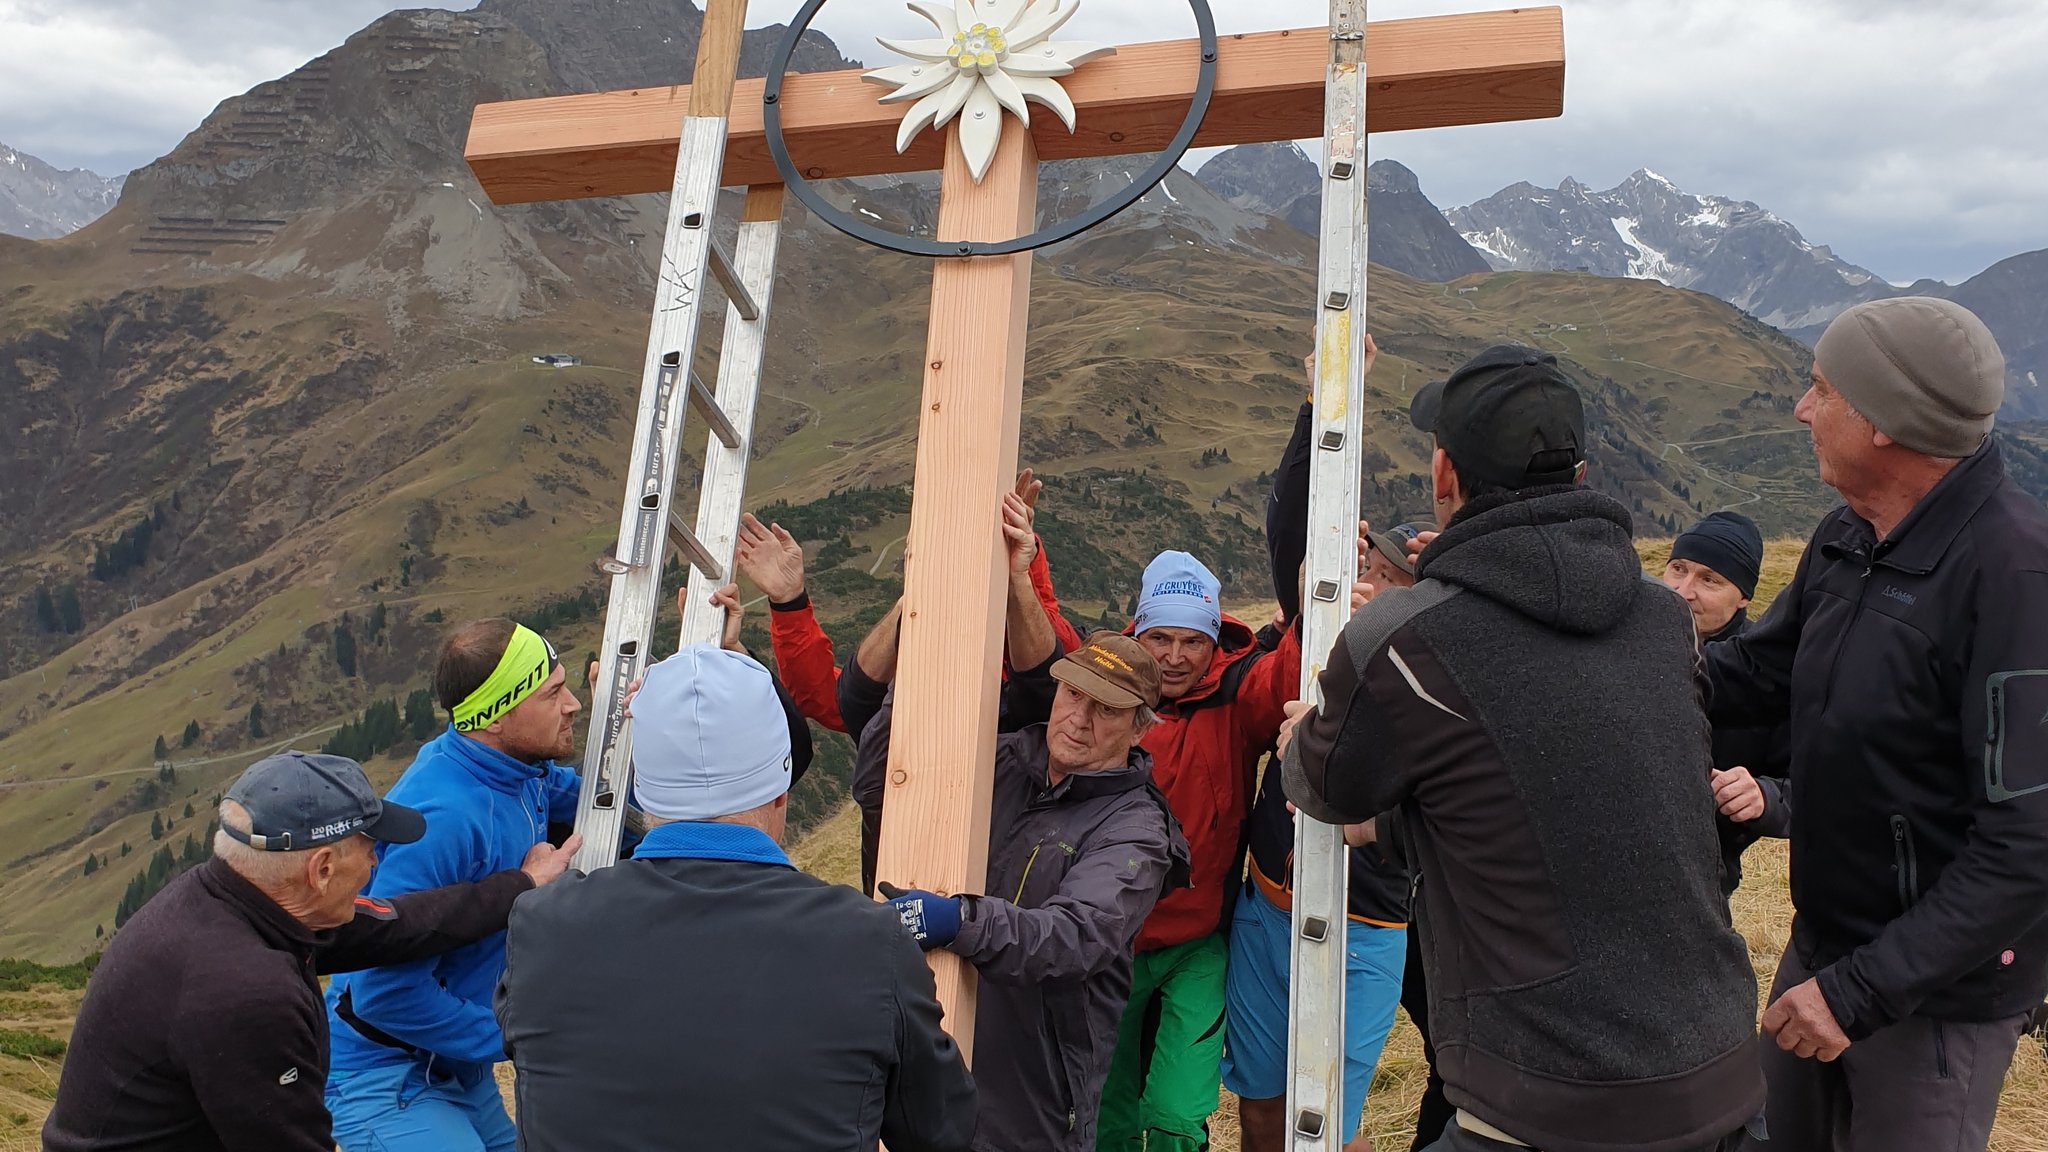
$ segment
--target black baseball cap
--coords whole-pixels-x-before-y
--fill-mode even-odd
[[[1511,489],[1573,483],[1585,455],[1585,417],[1579,391],[1551,354],[1526,346],[1509,344],[1488,348],[1442,381],[1428,384],[1416,393],[1409,410],[1413,426],[1432,435],[1469,478]]]
[[[410,843],[421,839],[426,828],[424,816],[418,810],[380,800],[358,762],[340,756],[289,751],[257,761],[228,789],[224,798],[238,802],[249,813],[250,829],[246,832],[223,824],[227,835],[261,851],[295,851],[336,843],[358,834],[387,843]]]

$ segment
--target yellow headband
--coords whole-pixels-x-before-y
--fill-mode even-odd
[[[555,651],[540,635],[522,625],[517,625],[492,676],[450,711],[455,729],[466,732],[486,728],[539,689],[549,678],[558,663]]]

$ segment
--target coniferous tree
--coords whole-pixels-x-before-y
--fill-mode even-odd
[[[100,869],[100,864],[95,854],[89,853],[83,867],[83,875],[88,877],[96,873]]]
[[[153,752],[153,759],[160,762],[168,759],[168,747],[163,735],[158,735],[155,740]]]
[[[83,613],[75,585],[67,584],[58,592],[56,606],[62,631],[68,634],[75,634],[83,630]]]
[[[59,615],[55,600],[47,587],[38,585],[34,598],[34,612],[38,629],[46,633],[54,633],[62,630],[62,621]]]
[[[164,832],[163,822],[160,814],[153,812],[150,828],[150,835],[152,840],[161,840]]]
[[[357,647],[352,625],[348,617],[345,613],[335,629],[333,639],[333,651],[338,668],[345,677],[355,677],[357,669]]]
[[[189,721],[181,736],[181,746],[188,748],[195,744],[201,733],[200,727],[195,719]]]
[[[424,742],[432,738],[436,728],[435,700],[429,689],[415,689],[407,697],[404,714],[404,722],[409,735],[416,741]]]
[[[247,731],[250,738],[259,739],[265,736],[262,705],[260,701],[253,702],[247,717]]]
[[[190,819],[195,818],[195,811],[193,805],[188,801],[184,806],[182,814],[183,818]]]

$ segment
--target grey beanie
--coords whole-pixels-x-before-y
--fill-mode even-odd
[[[1903,447],[1931,456],[1960,459],[1974,454],[1991,430],[2004,394],[2005,360],[1991,332],[1974,313],[1950,301],[1928,297],[1899,297],[1862,303],[1842,313],[1827,329],[1815,347],[1816,362],[1826,380],[1875,427]]]

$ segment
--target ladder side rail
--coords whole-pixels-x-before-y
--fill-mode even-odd
[[[719,586],[733,578],[737,532],[743,505],[766,354],[784,197],[783,185],[771,184],[747,189],[733,259],[733,274],[752,304],[745,309],[730,292],[714,401],[737,438],[728,445],[715,428],[707,437],[695,535],[716,566],[717,574],[692,565],[679,636],[679,645],[720,642],[724,613],[708,601]]]
[[[584,840],[573,865],[587,872],[616,862],[630,790],[630,746],[624,713],[626,689],[650,665],[663,562],[667,553],[669,505],[673,498],[689,392],[687,374],[695,345],[727,134],[725,117],[689,116],[684,121],[659,271],[614,567],[585,752],[576,825]]]
[[[1307,562],[1308,587],[1303,598],[1303,699],[1315,701],[1316,681],[1349,615],[1349,590],[1358,577],[1357,533],[1364,426],[1364,340],[1366,333],[1366,78],[1364,64],[1366,0],[1330,0],[1331,63],[1326,83],[1324,160],[1319,259],[1317,354]],[[1297,1152],[1340,1152],[1346,1125],[1344,1083],[1349,854],[1340,829],[1297,814],[1292,924],[1287,1107],[1289,1148]]]

